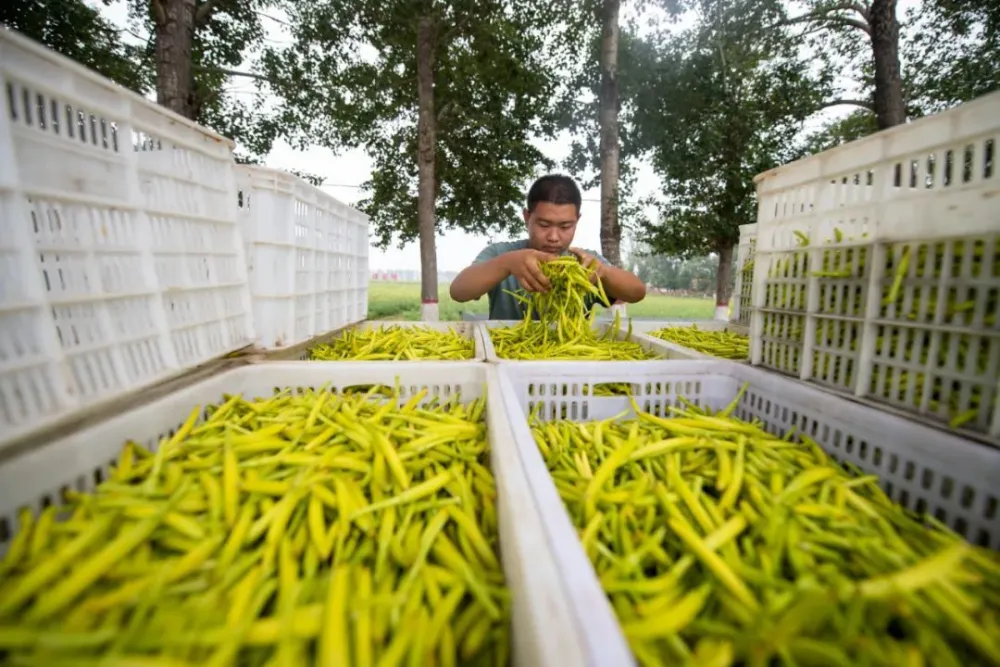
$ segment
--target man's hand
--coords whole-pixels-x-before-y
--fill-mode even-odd
[[[597,281],[604,278],[604,264],[592,255],[578,248],[570,248],[569,251],[575,255],[584,266],[592,270],[589,277],[591,282],[596,284]]]
[[[503,255],[509,273],[515,277],[523,288],[529,292],[546,292],[552,286],[540,268],[539,263],[557,259],[554,255],[531,249],[518,250]]]

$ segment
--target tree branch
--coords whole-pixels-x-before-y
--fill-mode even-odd
[[[448,102],[441,106],[436,115],[436,120],[440,123],[443,118],[449,113],[455,104],[452,102]]]
[[[865,7],[857,2],[842,2],[825,9],[815,11],[781,21],[776,25],[790,25],[798,23],[814,21],[821,22],[828,21],[854,27],[870,35],[872,30],[867,22],[869,14]],[[853,11],[861,15],[864,20],[860,20],[832,14],[838,11]]]
[[[849,106],[854,106],[865,109],[873,113],[875,110],[874,105],[871,101],[848,99],[835,99],[822,103],[817,110],[821,110],[827,108],[844,105]]]
[[[257,15],[261,17],[272,21],[280,25],[288,27],[292,27],[293,26],[289,23],[263,12],[257,11]]]
[[[199,66],[195,66],[192,68],[200,72],[219,73],[229,76],[238,77],[244,77],[266,82],[270,83],[271,79],[267,76],[250,72],[246,72],[224,68]]]
[[[207,0],[197,8],[195,19],[196,25],[203,26],[210,20],[213,13],[222,0]]]

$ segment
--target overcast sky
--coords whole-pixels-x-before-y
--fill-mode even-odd
[[[266,162],[268,166],[281,169],[293,168],[325,177],[327,184],[322,188],[342,201],[351,204],[363,198],[363,193],[358,187],[370,177],[373,164],[364,151],[346,151],[336,156],[330,149],[314,147],[301,152],[280,140],[274,147]],[[439,271],[457,271],[467,266],[491,239],[458,231],[449,231],[437,237],[437,258]],[[599,222],[599,190],[584,192],[584,201],[575,244],[586,249],[600,251]],[[417,270],[420,266],[418,245],[414,242],[402,248],[394,247],[384,250],[371,248],[369,263],[371,269]],[[654,193],[658,187],[658,180],[647,163],[638,167],[636,194],[642,196]],[[569,137],[551,142],[538,141],[539,149],[559,163],[568,155]],[[126,0],[118,0],[109,7],[100,6],[103,14],[123,27],[127,24]],[[276,22],[264,20],[268,41],[274,44],[291,43],[286,28]],[[253,80],[234,77],[227,88],[232,94],[252,96],[254,91]],[[818,126],[826,119],[849,113],[849,108],[840,107],[828,111],[814,119],[811,125]],[[911,7],[919,4],[920,0],[900,0],[898,10],[900,18]],[[645,15],[639,25],[647,23]]]

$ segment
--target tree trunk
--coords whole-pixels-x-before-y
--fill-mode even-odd
[[[620,0],[603,0],[602,17],[601,79],[599,119],[600,123],[601,179],[601,210],[600,233],[602,254],[613,265],[621,267],[620,245],[621,241],[621,230],[618,213],[619,169],[620,148],[619,141],[619,88],[617,75],[619,42],[619,14]]]
[[[194,120],[196,112],[192,90],[192,52],[196,15],[196,0],[152,0],[151,6],[154,28],[157,100],[159,104],[185,117]]]
[[[874,61],[874,103],[878,129],[886,129],[906,122],[906,109],[903,95],[898,52],[899,48],[899,24],[896,17],[896,0],[873,0],[869,12],[868,21],[871,33]]]
[[[435,202],[435,178],[436,122],[434,110],[434,92],[435,26],[433,18],[423,17],[418,22],[417,49],[418,127],[418,224],[421,266],[421,320],[438,321],[438,288],[436,255]]]
[[[729,304],[733,286],[733,253],[734,249],[732,245],[724,242],[716,250],[719,257],[716,286],[716,306],[714,319],[724,321],[729,320]]]

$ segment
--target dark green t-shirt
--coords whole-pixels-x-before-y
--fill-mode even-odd
[[[526,310],[525,306],[507,292],[516,292],[522,289],[516,277],[511,275],[488,292],[489,304],[489,320],[519,320],[524,318]],[[472,263],[476,264],[490,260],[503,254],[528,248],[527,239],[518,241],[494,243],[483,249]],[[589,297],[586,302],[588,311],[600,301],[595,297]],[[602,256],[589,250],[584,250],[606,265],[608,263]],[[570,254],[567,250],[564,254]]]

